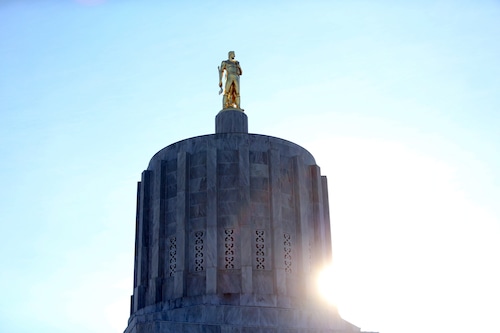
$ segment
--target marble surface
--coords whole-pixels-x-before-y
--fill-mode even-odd
[[[216,116],[216,134],[200,136],[180,141],[166,147],[153,156],[138,186],[135,269],[131,313],[127,333],[156,332],[359,332],[358,328],[342,320],[336,311],[317,308],[318,299],[311,287],[311,280],[318,265],[331,257],[331,245],[326,177],[322,176],[313,156],[305,149],[289,141],[269,136],[248,133],[248,117],[240,110],[223,110]]]

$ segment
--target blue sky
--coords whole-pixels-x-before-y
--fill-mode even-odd
[[[500,92],[500,1],[492,1],[283,1],[223,2],[217,1],[2,1],[0,5],[0,180],[4,188],[0,193],[0,282],[4,289],[0,302],[0,332],[121,332],[126,326],[132,285],[136,184],[153,154],[169,144],[185,138],[214,132],[214,119],[221,106],[216,68],[232,49],[243,67],[241,104],[249,118],[249,132],[282,137],[311,151],[329,181],[336,288],[332,297],[344,318],[363,328],[385,333],[494,331],[498,327],[500,267]]]

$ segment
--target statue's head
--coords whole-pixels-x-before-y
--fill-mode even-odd
[[[228,54],[228,59],[229,59],[233,60],[235,57],[235,52],[233,51],[229,51]]]

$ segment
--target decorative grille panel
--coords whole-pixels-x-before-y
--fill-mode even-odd
[[[264,238],[265,232],[264,230],[256,230],[256,269],[259,270],[264,270],[265,268],[265,242]]]
[[[290,234],[284,234],[284,260],[285,272],[290,274],[291,272],[292,274],[292,251],[291,238]]]
[[[228,269],[234,269],[234,262],[235,256],[234,258],[235,253],[234,248],[235,247],[234,240],[234,230],[232,229],[226,229],[224,230],[225,236],[224,242],[225,250],[225,268]]]
[[[174,274],[176,270],[177,265],[176,261],[177,257],[177,249],[176,238],[175,236],[169,238],[169,276],[174,276]]]
[[[203,251],[204,247],[203,240],[204,232],[202,231],[198,231],[194,233],[195,239],[194,255],[195,259],[194,261],[195,265],[195,271],[204,271],[204,255]]]

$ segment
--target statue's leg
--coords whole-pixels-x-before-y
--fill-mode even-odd
[[[231,84],[231,85],[228,91],[228,106],[233,107],[235,106],[235,95],[234,84]]]
[[[233,102],[232,101],[232,92],[233,88],[232,81],[230,76],[228,76],[226,80],[226,83],[224,91],[223,104],[223,109],[232,107]]]
[[[224,92],[222,104],[222,108],[224,109],[227,108],[228,104],[228,97],[226,92]]]
[[[240,109],[240,92],[239,81],[239,77],[238,77],[234,80],[233,84],[234,100],[234,101],[236,105],[236,108]]]

